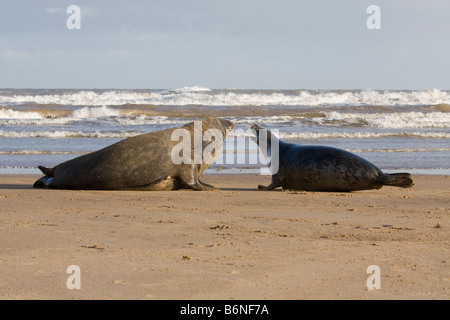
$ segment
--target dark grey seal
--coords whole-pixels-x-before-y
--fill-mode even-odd
[[[211,156],[218,156],[228,129],[233,129],[233,125],[230,121],[214,118],[209,118],[200,122],[192,122],[182,127],[144,134],[124,140],[99,151],[79,157],[61,164],[53,168],[38,167],[46,175],[35,182],[34,187],[39,188],[80,190],[134,190],[153,191],[185,189],[204,190],[214,190],[213,186],[202,183],[199,178],[213,161],[205,163],[202,152],[211,145],[203,135],[212,129],[219,133],[220,137],[214,136],[210,139],[221,147],[216,153],[215,147],[211,152]],[[201,152],[200,161],[184,161],[177,165],[173,160],[174,149],[181,153],[176,147],[180,145],[180,135],[174,141],[173,134],[178,129],[190,135],[187,148],[190,154],[188,160],[193,160],[196,151]],[[200,133],[200,137],[194,137],[194,132]]]
[[[281,187],[287,190],[293,190],[327,192],[348,192],[362,190],[379,189],[385,186],[393,186],[407,188],[414,186],[411,174],[407,173],[389,174],[384,173],[372,163],[354,154],[340,149],[323,146],[305,146],[288,143],[278,140],[268,129],[266,137],[260,133],[261,127],[253,124],[252,128],[256,135],[256,142],[262,150],[266,157],[272,158],[272,162],[278,160],[277,172],[272,174],[272,183],[267,187],[259,185],[258,190],[271,190]],[[261,148],[261,139],[267,139],[266,144],[267,148]],[[277,142],[279,146],[278,152],[273,152],[273,147]]]

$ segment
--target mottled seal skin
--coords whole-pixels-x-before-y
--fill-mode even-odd
[[[172,141],[172,133],[177,129],[186,129],[191,135],[191,150],[194,150],[194,121],[182,127],[144,134],[124,140],[99,151],[79,157],[61,164],[53,168],[39,167],[45,175],[33,185],[37,188],[83,190],[127,190],[164,191],[181,189],[208,190],[214,190],[213,186],[202,183],[199,178],[209,166],[204,160],[201,164],[174,164],[171,157],[172,150],[181,141]],[[233,124],[229,121],[210,117],[202,122],[202,135],[209,129],[218,129],[222,134],[224,139],[228,129],[233,129]],[[210,143],[202,140],[202,151]]]
[[[411,174],[407,173],[391,174],[386,174],[370,162],[354,154],[340,149],[323,146],[305,146],[282,142],[267,131],[267,146],[275,145],[273,144],[279,142],[279,165],[278,172],[272,176],[272,182],[268,187],[262,186],[257,187],[260,190],[273,190],[279,187],[288,190],[313,191],[324,192],[349,192],[361,190],[379,189],[385,186],[393,186],[407,188],[414,186]],[[256,135],[256,143],[260,146],[260,136],[259,132],[262,128],[257,125],[253,125],[252,128]],[[268,148],[268,154],[272,150]],[[273,157],[278,156],[274,153]]]

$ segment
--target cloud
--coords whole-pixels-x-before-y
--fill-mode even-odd
[[[19,1],[0,1],[0,79],[4,84],[16,75],[20,85],[23,68],[30,74],[29,81],[34,81],[40,87],[43,73],[51,72],[62,77],[49,77],[48,86],[57,86],[69,67],[66,61],[71,61],[72,70],[87,68],[89,77],[82,75],[65,80],[69,87],[84,86],[85,81],[101,86],[123,80],[122,86],[154,86],[176,87],[195,82],[211,87],[320,88],[394,88],[448,87],[448,79],[450,43],[445,40],[445,32],[450,26],[449,16],[450,0],[400,0],[396,1],[378,0],[374,3],[380,6],[382,13],[382,31],[370,32],[366,27],[368,1],[358,4],[350,0],[340,2],[325,0],[321,5],[316,1],[269,0],[225,1],[197,0],[148,1],[134,0],[128,1],[79,0],[75,1],[31,1],[25,6]],[[81,32],[69,32],[66,26],[67,8],[72,3],[80,6],[82,28]],[[116,68],[117,62],[124,71],[137,73],[131,85],[129,77],[112,81],[110,76]],[[152,81],[148,77],[148,70],[152,70]]]
[[[46,8],[45,11],[51,14],[62,12],[64,10],[61,8]]]
[[[81,15],[84,17],[93,17],[97,16],[99,11],[96,9],[91,7],[85,6],[78,6],[80,7]],[[51,14],[62,13],[66,13],[67,8],[56,8],[50,7],[52,8],[46,8],[45,10],[46,12]]]
[[[89,17],[87,16],[93,17],[97,16],[99,12],[97,9],[90,7],[84,6],[80,6],[81,14],[82,16]]]
[[[133,54],[132,53],[131,51],[123,50],[109,50],[108,53],[112,56],[114,57],[123,59],[128,57]]]
[[[31,59],[31,54],[28,53],[23,51],[18,50],[8,49],[9,50],[4,50],[0,52],[0,57],[7,60],[12,61],[19,61],[28,60],[30,57]]]

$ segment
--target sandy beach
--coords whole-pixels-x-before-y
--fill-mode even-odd
[[[213,192],[178,191],[170,192],[125,192],[40,190],[31,188],[37,176],[0,176],[0,299],[288,299],[450,299],[450,176],[415,176],[415,186],[411,189],[387,187],[377,190],[352,193],[262,192],[255,190],[258,184],[269,184],[270,178],[256,175],[206,175],[203,180],[221,189]],[[66,284],[68,277],[67,268],[72,265],[79,266],[81,271],[81,290],[69,290]],[[379,265],[381,272],[381,290],[367,290],[367,280],[371,275],[366,272],[370,265]]]

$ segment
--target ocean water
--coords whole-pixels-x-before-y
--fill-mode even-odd
[[[249,156],[257,153],[257,147],[248,139],[250,126],[255,123],[272,130],[278,130],[280,138],[286,141],[306,145],[326,145],[344,149],[360,155],[388,172],[405,171],[429,174],[450,174],[450,91],[433,90],[413,91],[339,90],[243,90],[225,89],[221,90],[198,87],[189,87],[176,89],[144,90],[76,90],[0,89],[0,174],[39,174],[38,165],[52,166],[90,152],[95,151],[132,136],[179,126],[210,116],[222,117],[233,122],[237,128],[226,138],[223,162],[213,164],[207,172],[238,173],[256,172],[263,164],[247,163]],[[224,157],[231,156],[235,161],[226,161]]]

